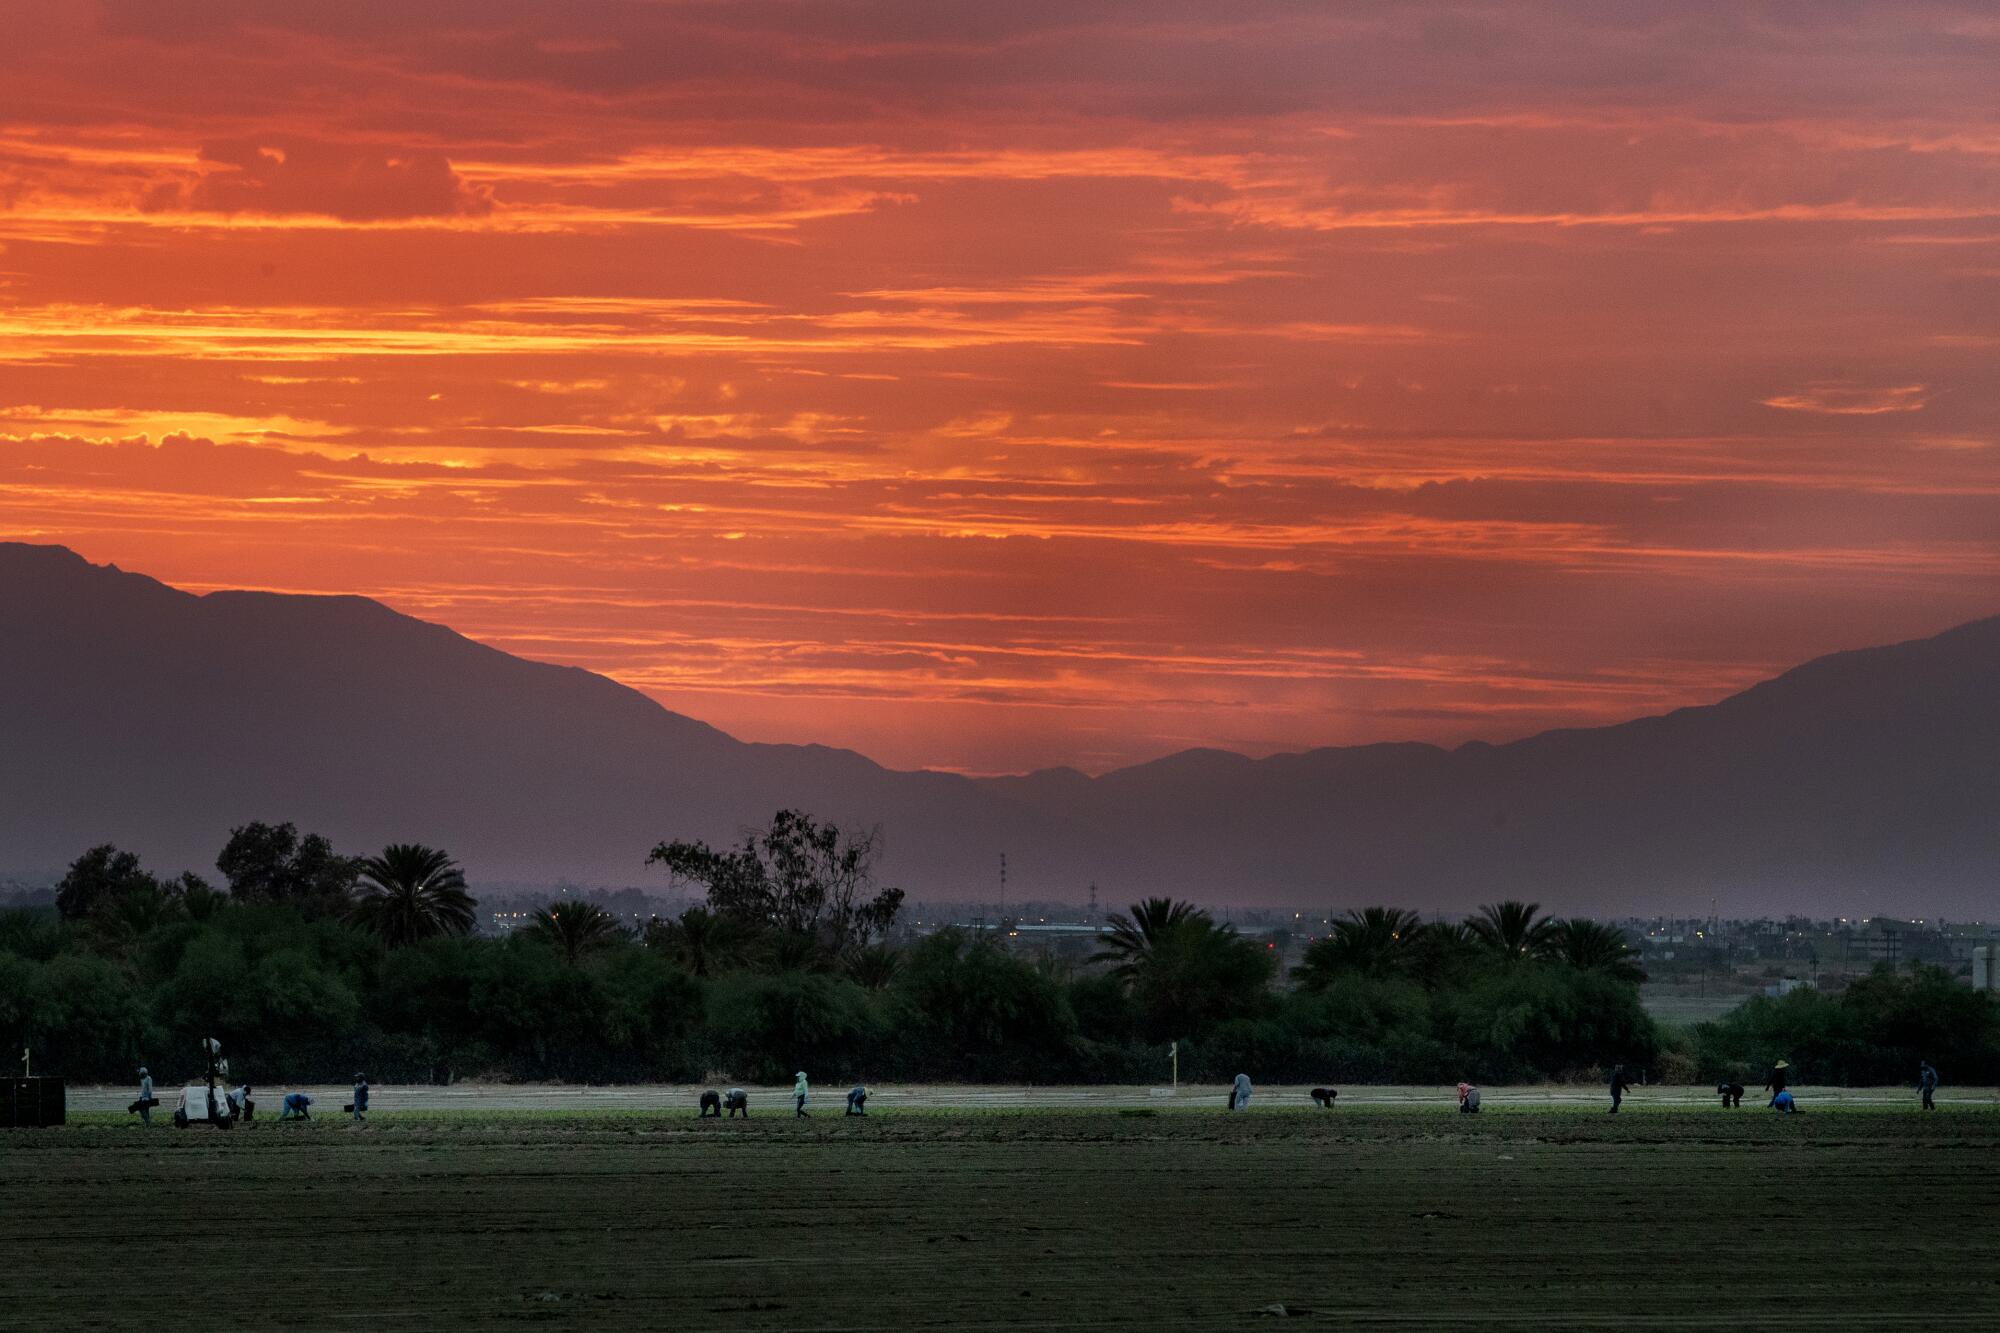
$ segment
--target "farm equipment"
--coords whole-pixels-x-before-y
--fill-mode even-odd
[[[218,1081],[226,1079],[228,1071],[227,1061],[222,1058],[222,1044],[213,1038],[206,1038],[201,1044],[207,1067],[206,1083],[185,1085],[180,1094],[173,1117],[175,1128],[185,1129],[195,1123],[209,1123],[227,1131],[234,1123],[238,1112],[227,1096],[226,1088],[218,1087]]]
[[[195,1123],[210,1123],[223,1130],[231,1128],[238,1116],[223,1090],[207,1085],[195,1084],[183,1088],[173,1115],[173,1122],[176,1128],[185,1129]]]

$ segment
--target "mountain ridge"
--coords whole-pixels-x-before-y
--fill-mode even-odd
[[[289,818],[357,847],[408,837],[450,847],[476,876],[645,882],[644,851],[663,836],[726,840],[785,804],[886,831],[886,872],[920,897],[993,899],[1000,851],[1008,852],[1013,896],[1078,898],[1093,881],[1115,899],[1164,890],[1204,899],[1324,907],[1383,900],[1451,910],[1510,893],[1579,910],[1609,901],[1677,903],[1719,895],[1777,905],[1906,893],[1930,910],[1978,900],[2000,877],[2000,767],[2000,615],[1930,637],[1825,655],[1717,701],[1601,727],[1561,728],[1502,743],[1387,742],[1251,756],[1197,747],[1093,776],[1068,767],[988,778],[885,767],[851,749],[743,741],[591,671],[520,658],[363,597],[222,590],[196,595],[56,546],[0,543],[0,719],[18,757],[0,763],[0,869],[60,864],[94,842],[114,840],[172,868],[207,869],[231,822]]]

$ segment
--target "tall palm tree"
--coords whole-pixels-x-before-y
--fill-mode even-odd
[[[1197,922],[1212,927],[1212,917],[1186,901],[1155,897],[1146,899],[1132,906],[1130,915],[1115,912],[1108,919],[1112,929],[1090,961],[1110,963],[1114,974],[1129,979],[1141,970],[1161,941],[1181,927]]]
[[[1554,922],[1542,946],[1542,957],[1582,970],[1602,972],[1619,980],[1637,984],[1647,979],[1637,953],[1621,931],[1597,922],[1577,917]]]
[[[555,902],[534,913],[532,931],[558,949],[572,966],[584,956],[610,946],[626,933],[609,911],[593,903],[578,901]]]
[[[445,851],[416,844],[390,844],[380,855],[363,858],[358,862],[357,896],[349,910],[350,918],[394,947],[444,935],[463,935],[470,931],[475,921],[475,906],[461,869]]]
[[[1552,928],[1552,922],[1540,916],[1540,903],[1523,903],[1516,899],[1483,906],[1477,914],[1466,922],[1467,928],[1482,947],[1509,960],[1528,958],[1538,953]]]
[[[1333,923],[1329,934],[1309,945],[1296,972],[1299,984],[1309,990],[1320,990],[1337,975],[1348,972],[1378,977],[1402,970],[1415,958],[1415,947],[1424,928],[1416,912],[1395,908],[1373,906],[1351,911]]]

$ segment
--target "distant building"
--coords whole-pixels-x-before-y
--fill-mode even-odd
[[[1974,990],[1985,992],[2000,990],[2000,960],[2000,950],[1989,944],[1974,947],[1971,952],[1971,985]]]

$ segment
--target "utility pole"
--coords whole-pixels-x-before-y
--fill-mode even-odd
[[[1170,1044],[1170,1056],[1172,1071],[1172,1085],[1177,1092],[1178,1085],[1178,1044],[1177,1040]]]
[[[1095,926],[1098,921],[1099,908],[1097,887],[1093,881],[1089,886],[1089,897],[1087,923]]]
[[[1004,928],[1007,873],[1007,855],[1003,850],[999,856],[999,896],[998,913],[1002,927]]]

